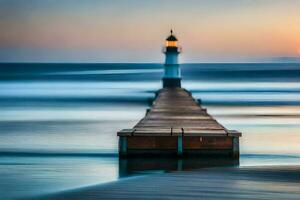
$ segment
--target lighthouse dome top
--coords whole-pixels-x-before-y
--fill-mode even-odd
[[[173,30],[170,31],[171,35],[165,40],[170,41],[179,41],[177,39],[173,34]]]

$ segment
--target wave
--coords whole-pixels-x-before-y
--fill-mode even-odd
[[[112,153],[114,152],[108,153],[87,153],[69,152],[18,152],[0,151],[0,156],[14,156],[33,157],[73,157],[104,157],[113,158],[118,157],[118,153]]]
[[[163,71],[163,65],[161,64],[107,64],[40,64],[22,63],[12,64],[0,64],[0,81],[25,80],[30,81],[37,80],[59,80],[72,81],[76,80],[85,81],[105,81],[132,81],[136,82],[143,81],[158,81],[161,79]],[[215,64],[208,64],[202,63],[200,64],[182,64],[181,67],[184,79],[198,81],[198,80],[215,81],[227,80],[250,81],[263,81],[267,80],[278,81],[298,81],[300,76],[300,64],[290,63],[254,63],[232,64],[225,63]]]
[[[118,157],[118,153],[117,152],[113,152],[107,153],[108,152],[100,153],[88,153],[68,152],[29,152],[31,151],[24,152],[20,152],[0,151],[0,156],[14,156],[19,157],[17,156],[32,157],[101,157],[114,158]],[[263,158],[274,159],[295,158],[300,158],[300,155],[296,154],[265,154],[257,153],[259,154],[251,153],[244,153],[246,154],[241,154],[241,158]]]

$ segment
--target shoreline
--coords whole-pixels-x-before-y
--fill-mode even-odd
[[[114,182],[86,187],[32,198],[31,199],[59,200],[74,199],[85,199],[89,200],[96,199],[202,199],[292,199],[299,199],[300,195],[300,165],[295,165],[291,166],[261,166],[229,168],[206,168],[199,170],[185,171],[155,174],[144,176],[139,176],[127,178]]]

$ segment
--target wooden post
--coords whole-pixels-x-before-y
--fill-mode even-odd
[[[128,176],[128,162],[127,158],[119,158],[119,178],[125,177]]]
[[[182,156],[183,152],[183,136],[178,136],[177,143],[177,154],[178,156]]]
[[[123,136],[119,137],[119,152],[121,156],[126,156],[127,154],[127,138]]]
[[[183,162],[182,158],[178,158],[180,159],[177,159],[177,171],[182,171],[183,169]]]
[[[239,137],[233,137],[232,141],[233,140],[232,154],[233,158],[239,158],[240,154],[239,149]]]

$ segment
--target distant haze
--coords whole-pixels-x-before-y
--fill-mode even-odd
[[[257,61],[265,58],[284,57],[300,57],[300,0],[294,0],[152,0],[146,1],[134,0],[5,0],[0,0],[0,62],[163,62],[161,48],[172,27],[183,48],[181,62],[232,62]]]

